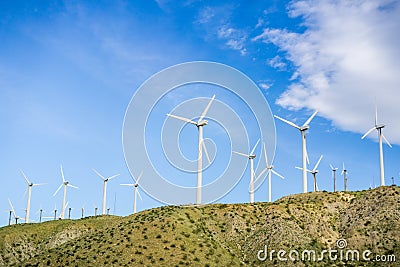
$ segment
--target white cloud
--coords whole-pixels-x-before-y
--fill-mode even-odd
[[[330,1],[305,0],[290,3],[289,8],[289,16],[302,18],[305,31],[297,33],[285,29],[265,28],[263,32],[252,40],[275,44],[285,54],[285,58],[291,62],[294,66],[292,82],[284,93],[277,99],[277,104],[288,109],[320,109],[320,115],[333,121],[334,125],[342,129],[362,133],[372,126],[373,122],[375,98],[378,105],[381,121],[389,126],[385,130],[385,135],[395,143],[400,144],[400,122],[398,118],[400,107],[398,103],[400,83],[400,32],[397,28],[400,24],[400,5],[398,1],[370,0],[346,1],[348,0]]]
[[[225,45],[232,49],[240,51],[241,55],[243,55],[247,54],[247,49],[246,51],[245,44],[247,39],[247,35],[244,31],[240,30],[224,25],[218,29],[217,35],[219,39],[226,40]]]
[[[265,90],[267,90],[273,85],[268,83],[262,82],[260,82],[259,85],[259,87]]]
[[[278,55],[273,58],[268,60],[268,63],[270,66],[279,70],[285,70],[287,65],[286,64],[279,55]]]
[[[204,29],[206,33],[206,40],[212,39],[216,38],[224,42],[224,46],[227,48],[238,51],[242,55],[247,55],[246,43],[248,39],[248,33],[245,31],[232,26],[231,19],[233,10],[234,10],[236,5],[232,4],[224,4],[226,5],[214,6],[207,6],[199,10],[197,18],[195,21],[195,24],[201,25]]]

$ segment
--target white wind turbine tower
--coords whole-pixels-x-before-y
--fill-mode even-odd
[[[256,156],[254,153],[255,150],[257,146],[260,141],[260,139],[258,139],[258,140],[249,154],[246,154],[234,151],[232,152],[238,155],[243,156],[249,159],[250,165],[250,181],[249,186],[250,190],[250,203],[254,203],[254,182],[255,178],[254,167],[254,158],[256,158]]]
[[[314,185],[314,192],[320,191],[318,189],[316,176],[318,172],[318,169],[317,169],[323,157],[323,156],[322,154],[312,170],[307,169],[305,170],[313,175]],[[299,167],[298,167],[294,167],[301,170],[303,169]]]
[[[62,187],[63,187],[63,199],[61,211],[61,215],[60,218],[63,219],[64,219],[65,210],[66,206],[66,191],[68,186],[74,188],[78,189],[79,188],[75,186],[70,184],[70,182],[65,180],[64,174],[63,171],[62,167],[60,164],[60,168],[62,176],[62,183],[59,187],[55,192],[53,196],[55,196]]]
[[[103,181],[103,191],[102,208],[102,215],[105,215],[106,213],[106,198],[107,182],[112,179],[120,175],[121,174],[118,174],[111,176],[107,178],[106,178],[99,173],[99,172],[94,169],[93,170]]]
[[[294,123],[282,118],[275,115],[273,116],[276,118],[282,121],[299,130],[300,130],[302,138],[302,169],[303,189],[303,193],[307,193],[307,166],[306,161],[308,161],[306,143],[306,131],[310,128],[309,124],[313,118],[314,118],[318,111],[315,111],[302,126],[299,126],[295,124]]]
[[[338,169],[337,167],[333,167],[333,166],[334,165],[330,164],[331,169],[333,173],[334,187],[334,192],[336,192],[336,172]]]
[[[265,141],[264,143],[263,141],[264,155],[266,163],[266,167],[258,176],[255,182],[267,171],[268,171],[268,202],[271,202],[272,196],[271,192],[272,190],[271,183],[271,179],[272,173],[273,173],[282,179],[284,179],[284,177],[280,174],[273,170],[274,166],[269,164],[267,156],[266,147]]]
[[[344,161],[343,163],[342,167],[343,166],[342,170],[341,175],[345,175],[343,176],[344,178],[344,191],[347,191],[347,175],[348,171],[345,167]]]
[[[214,95],[200,116],[197,122],[194,121],[187,118],[182,117],[170,114],[167,114],[167,116],[184,121],[184,122],[193,124],[194,125],[198,128],[198,161],[197,180],[196,203],[197,204],[201,204],[202,196],[202,161],[203,148],[204,150],[206,155],[209,162],[210,162],[210,159],[204,143],[203,136],[203,126],[207,125],[208,121],[204,119],[212,103],[215,98],[215,95]]]
[[[388,147],[392,147],[388,140],[385,137],[382,132],[382,129],[386,126],[383,124],[378,124],[378,114],[377,109],[376,107],[375,114],[375,126],[373,127],[364,134],[361,138],[362,139],[363,139],[368,135],[375,129],[376,129],[378,133],[379,143],[379,153],[380,173],[380,178],[381,186],[384,186],[385,184],[384,169],[383,150],[382,143],[382,139],[386,140],[384,141],[390,146]]]
[[[137,201],[137,195],[139,196],[142,201],[142,198],[139,191],[138,192],[139,181],[141,178],[143,173],[142,171],[135,182],[135,180],[132,176],[132,180],[134,181],[134,184],[121,184],[119,185],[126,186],[134,187],[134,198],[133,213],[136,213]]]
[[[28,187],[27,189],[28,193],[28,197],[27,204],[26,213],[25,222],[28,223],[29,223],[30,211],[31,199],[31,195],[32,187],[34,186],[38,186],[43,185],[45,184],[35,184],[29,181],[28,179],[22,170],[20,170],[24,178],[27,183]]]

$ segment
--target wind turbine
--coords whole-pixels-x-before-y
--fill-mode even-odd
[[[141,172],[137,180],[135,181],[136,180],[132,177],[133,182],[134,180],[134,184],[121,184],[119,185],[125,186],[129,186],[134,187],[134,200],[133,213],[136,213],[136,206],[137,200],[137,196],[138,194],[140,198],[142,201],[142,198],[138,190],[139,182],[140,178],[141,179],[143,172]]]
[[[307,166],[306,161],[308,161],[307,151],[306,144],[306,131],[310,128],[309,124],[313,118],[314,118],[318,111],[315,111],[302,126],[299,126],[290,121],[287,120],[277,116],[278,115],[274,115],[274,117],[282,121],[299,130],[300,130],[302,139],[302,169],[303,189],[303,193],[307,193]]]
[[[11,210],[13,214],[15,220],[15,224],[18,224],[18,220],[24,220],[24,218],[16,215],[15,210],[10,199],[8,199],[10,207],[11,207]]]
[[[55,196],[62,187],[64,188],[63,197],[62,207],[61,210],[61,214],[60,218],[63,219],[64,219],[65,210],[66,206],[66,194],[67,186],[77,189],[79,188],[75,186],[70,184],[70,182],[65,180],[64,174],[63,171],[62,167],[60,164],[60,168],[62,176],[62,182],[58,189],[55,192],[53,196]]]
[[[307,169],[305,170],[313,175],[314,185],[314,192],[317,192],[318,190],[316,175],[317,175],[318,171],[317,169],[323,157],[323,156],[322,154],[312,170]],[[303,169],[299,167],[298,167],[294,167],[301,170]]]
[[[68,210],[68,219],[71,219],[71,212],[73,208],[71,207],[69,207]]]
[[[12,214],[12,210],[7,211],[9,210],[5,211],[8,212],[9,212],[9,216],[8,223],[9,227],[11,224]]]
[[[258,139],[258,140],[249,154],[246,154],[234,151],[232,152],[238,155],[243,156],[249,159],[250,165],[250,181],[249,185],[250,189],[250,203],[254,203],[254,182],[255,178],[254,167],[254,158],[256,158],[256,156],[254,153],[255,150],[257,146],[260,141],[260,139]]]
[[[344,191],[347,191],[347,175],[348,171],[345,167],[344,161],[343,163],[342,167],[343,166],[342,170],[341,175],[343,175],[344,179]]]
[[[203,138],[203,126],[207,125],[208,121],[204,119],[212,103],[215,98],[215,95],[214,95],[200,116],[197,122],[194,121],[187,118],[182,117],[170,114],[167,114],[167,116],[195,125],[198,129],[198,161],[197,180],[196,203],[197,204],[201,204],[202,197],[202,193],[201,189],[202,185],[202,160],[203,148],[209,162],[210,163],[211,163]]]
[[[263,141],[264,155],[266,163],[266,168],[260,173],[256,179],[255,183],[267,170],[268,172],[268,202],[271,202],[272,197],[271,190],[272,192],[271,181],[271,173],[273,173],[282,179],[284,179],[284,177],[280,174],[273,170],[274,166],[269,164],[267,156],[266,147],[265,141],[264,143]]]
[[[54,220],[58,219],[57,218],[57,210],[56,205],[55,203],[54,212]]]
[[[28,197],[27,204],[26,213],[25,222],[28,223],[29,223],[30,211],[31,199],[31,195],[32,187],[34,186],[38,186],[43,185],[45,184],[35,184],[29,181],[28,179],[22,170],[20,170],[24,178],[27,183],[28,187],[27,189],[28,193]]]
[[[94,169],[93,170],[103,181],[103,194],[102,211],[102,215],[105,215],[106,213],[106,198],[107,182],[112,179],[120,175],[121,174],[118,174],[111,176],[107,178],[106,178],[99,173],[99,172]]]
[[[375,129],[376,129],[378,133],[379,143],[379,154],[380,172],[380,176],[381,186],[384,186],[385,184],[384,169],[383,150],[382,143],[382,139],[384,139],[387,144],[388,144],[390,148],[392,147],[388,140],[385,137],[382,132],[382,129],[386,126],[383,124],[378,124],[378,115],[377,108],[376,106],[375,113],[375,126],[373,127],[364,134],[361,138],[362,139],[363,139],[367,136]]]
[[[42,218],[42,216],[44,211],[41,205],[40,208],[36,213],[37,215],[39,212],[39,223],[43,222],[42,221],[43,216]]]
[[[336,192],[336,171],[339,169],[332,166],[334,165],[330,164],[331,169],[333,173],[334,187],[334,192]]]

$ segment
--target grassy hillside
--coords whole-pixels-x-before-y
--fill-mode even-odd
[[[397,262],[376,265],[372,262],[346,262],[347,266],[400,266],[400,187],[391,186],[358,192],[337,193],[321,192],[287,196],[273,203],[237,204],[218,204],[195,207],[170,206],[148,210],[127,217],[99,216],[76,220],[51,221],[39,224],[14,225],[0,228],[0,266],[189,266],[345,266],[339,261],[330,262],[327,258],[321,262],[303,261],[277,261],[276,253],[273,260],[261,261],[257,259],[257,252],[266,246],[270,249],[289,251],[296,248],[300,252],[305,249],[313,249],[318,252],[330,248],[335,249],[337,239],[346,238],[349,249],[370,250],[374,253],[387,255],[392,254],[398,257]]]

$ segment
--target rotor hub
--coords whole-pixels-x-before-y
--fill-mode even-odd
[[[311,127],[309,125],[305,125],[301,127],[300,126],[300,131],[305,131],[309,129]]]
[[[199,126],[203,126],[208,124],[208,121],[206,120],[202,120],[197,123],[198,128]]]

